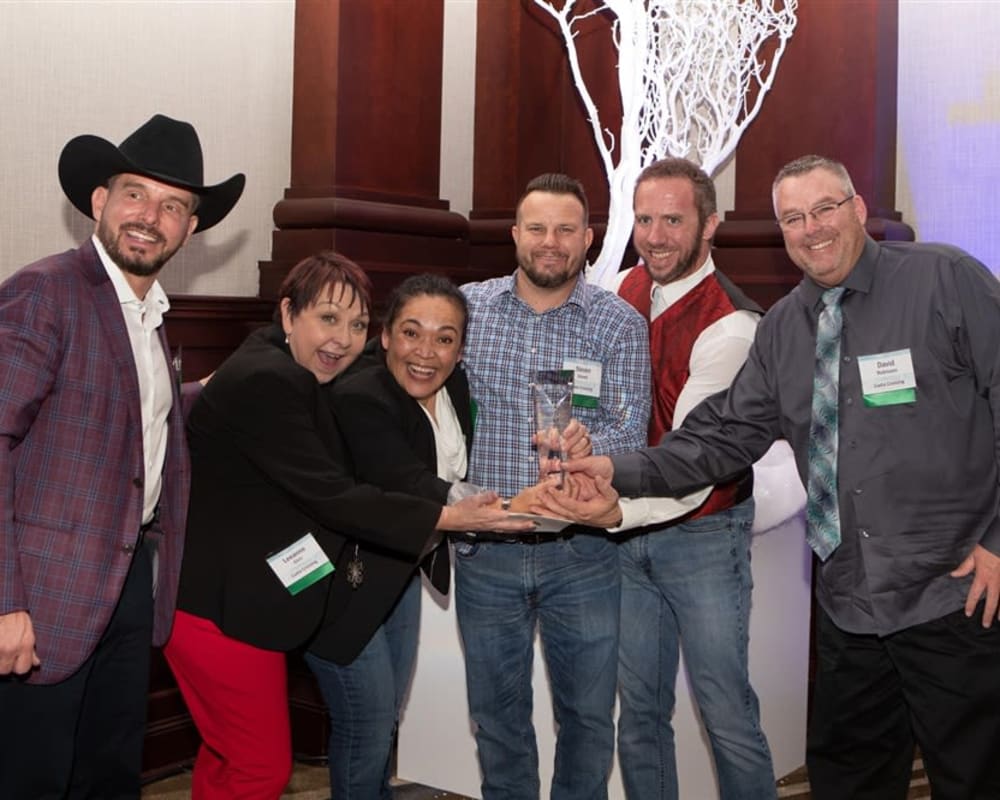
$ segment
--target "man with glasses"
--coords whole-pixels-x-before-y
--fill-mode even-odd
[[[920,746],[934,798],[1000,798],[1000,627],[997,623],[1000,592],[1000,347],[1000,284],[980,262],[951,245],[872,241],[865,232],[866,208],[842,163],[809,155],[783,167],[773,185],[773,203],[789,256],[804,273],[803,282],[764,316],[746,364],[729,390],[710,397],[689,414],[682,429],[668,434],[659,446],[629,454],[568,462],[568,468],[587,471],[605,491],[587,502],[560,501],[562,508],[588,520],[617,519],[605,480],[624,495],[680,494],[736,473],[761,456],[776,438],[789,440],[808,491],[807,538],[820,559],[817,576],[817,673],[807,750],[813,796],[819,800],[906,798],[915,743]]]

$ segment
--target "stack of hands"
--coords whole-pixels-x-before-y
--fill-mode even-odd
[[[447,506],[445,518],[438,526],[444,530],[490,530],[510,532],[527,532],[534,528],[533,522],[518,515],[527,513],[559,518],[594,527],[615,528],[622,520],[618,494],[612,487],[613,466],[610,458],[592,455],[592,442],[587,428],[574,418],[562,435],[562,451],[567,457],[565,461],[546,459],[540,466],[541,479],[537,484],[524,488],[507,503],[493,491],[479,491]]]
[[[608,457],[592,456],[592,442],[586,427],[574,418],[563,433],[563,451],[567,457],[565,461],[541,465],[540,474],[546,476],[538,484],[524,489],[510,501],[510,510],[514,512],[530,513],[570,520],[576,523],[603,528],[616,527],[622,520],[618,494],[612,487],[613,465]]]

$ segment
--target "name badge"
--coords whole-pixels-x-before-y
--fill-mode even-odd
[[[334,566],[310,532],[289,546],[266,557],[267,563],[290,594],[295,595],[317,582],[334,571]]]
[[[602,366],[601,362],[585,359],[565,359],[563,363],[563,369],[574,371],[574,380],[572,405],[575,407],[595,409],[599,407],[601,382],[602,378]]]
[[[909,348],[902,350],[858,357],[858,362],[862,386],[863,399],[866,406],[875,407],[916,402],[916,386],[915,373]]]

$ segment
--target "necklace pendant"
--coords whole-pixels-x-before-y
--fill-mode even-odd
[[[357,546],[356,545],[353,558],[348,562],[346,570],[346,579],[352,589],[356,590],[361,586],[364,580],[364,563],[360,560]]]

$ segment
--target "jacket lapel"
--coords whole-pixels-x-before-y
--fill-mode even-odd
[[[96,318],[102,330],[108,351],[105,355],[109,366],[101,375],[107,376],[114,371],[110,379],[119,381],[131,420],[141,431],[139,386],[136,367],[121,305],[110,279],[100,260],[92,242],[89,240],[80,247],[81,255],[80,264],[89,285]]]

